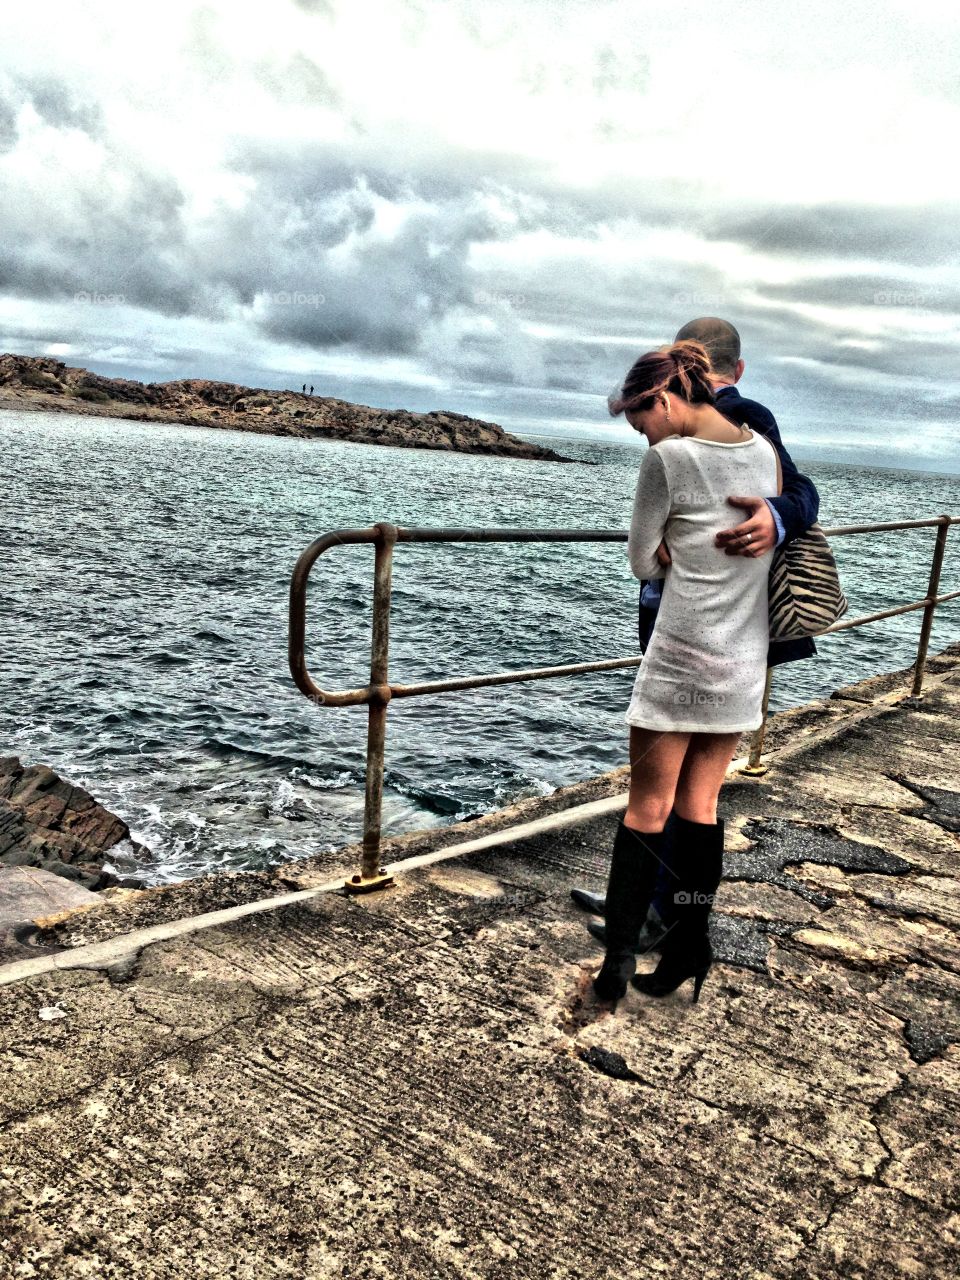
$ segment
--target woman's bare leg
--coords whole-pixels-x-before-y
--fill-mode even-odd
[[[718,796],[741,735],[737,733],[724,734],[697,733],[690,735],[676,785],[673,806],[679,816],[696,823],[713,824],[717,822],[717,804]]]
[[[674,798],[691,735],[687,733],[655,731],[631,726],[630,735],[631,782],[628,806],[624,819],[625,826],[643,832],[662,831],[674,804]]]

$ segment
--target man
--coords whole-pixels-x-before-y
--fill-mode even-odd
[[[741,523],[716,534],[716,545],[725,549],[727,555],[758,556],[794,538],[817,521],[820,497],[813,483],[798,470],[783,445],[774,415],[762,404],[742,397],[736,387],[744,371],[739,334],[731,323],[715,317],[703,317],[685,324],[676,334],[675,341],[692,339],[706,346],[716,376],[713,382],[717,409],[728,418],[769,438],[780,458],[783,480],[782,493],[775,498],[731,494],[728,503],[749,513]],[[675,876],[667,858],[661,868],[653,904],[638,937],[635,950],[644,951],[656,946],[668,930]],[[662,579],[642,582],[639,609],[639,636],[641,652],[645,652],[656,621],[662,586]],[[808,657],[817,652],[812,638],[770,642],[768,667]],[[570,893],[577,906],[600,916],[605,912],[604,897],[574,888]],[[604,925],[591,921],[586,928],[601,942],[606,942]],[[669,549],[662,542],[657,554],[662,565],[670,565]]]

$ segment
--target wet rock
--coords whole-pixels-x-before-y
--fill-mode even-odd
[[[0,866],[38,868],[77,882],[89,891],[113,886],[142,887],[142,882],[133,882],[103,868],[108,854],[125,840],[134,845],[138,857],[150,858],[150,850],[131,841],[129,828],[123,820],[99,804],[85,789],[66,781],[44,764],[23,766],[17,756],[0,757]]]
[[[46,944],[35,922],[54,913],[70,912],[92,906],[99,906],[101,900],[98,895],[65,878],[37,868],[0,865],[0,962],[62,950],[60,946]]]
[[[951,1037],[947,1033],[910,1020],[906,1023],[905,1032],[912,1059],[919,1064],[926,1063],[941,1053],[951,1041]]]
[[[789,936],[795,927],[776,920],[760,920],[726,915],[718,909],[710,918],[710,937],[716,960],[763,973],[767,971],[767,958],[770,938]]]
[[[636,1081],[641,1078],[630,1069],[622,1055],[605,1050],[595,1045],[579,1052],[579,1056],[585,1063],[601,1073],[616,1079],[631,1081]]]
[[[914,1061],[923,1062],[940,1053],[947,1045],[960,1042],[960,974],[926,964],[916,964],[890,977],[874,997],[879,1005],[904,1020],[904,1034]]]

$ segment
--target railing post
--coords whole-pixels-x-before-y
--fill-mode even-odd
[[[762,705],[762,723],[752,736],[750,752],[747,764],[737,772],[749,776],[761,776],[767,772],[768,766],[761,763],[761,758],[765,735],[772,680],[773,667],[767,667]]]
[[[950,516],[941,515],[933,553],[926,598],[928,602],[924,610],[916,660],[914,678],[911,694],[916,697],[922,691],[928,648],[939,589],[940,575],[945,553],[946,543],[950,525]]]
[[[368,718],[363,848],[361,872],[350,878],[343,887],[353,894],[381,888],[393,880],[380,866],[380,850],[387,710],[391,695],[388,673],[389,653],[389,622],[391,599],[392,555],[398,532],[397,527],[389,523],[379,523],[375,549],[374,586]]]

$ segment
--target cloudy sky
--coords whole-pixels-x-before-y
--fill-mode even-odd
[[[100,0],[48,2],[7,11],[0,60],[0,347],[151,381],[199,375],[268,386],[299,385],[376,404],[458,408],[510,424],[600,422],[604,397],[638,352],[662,343],[695,314],[729,317],[743,333],[749,390],[796,420],[830,405],[847,418],[914,415],[935,443],[960,416],[958,228],[960,224],[960,9],[930,0],[716,4],[635,0],[485,0],[270,0],[168,0],[162,8]]]

